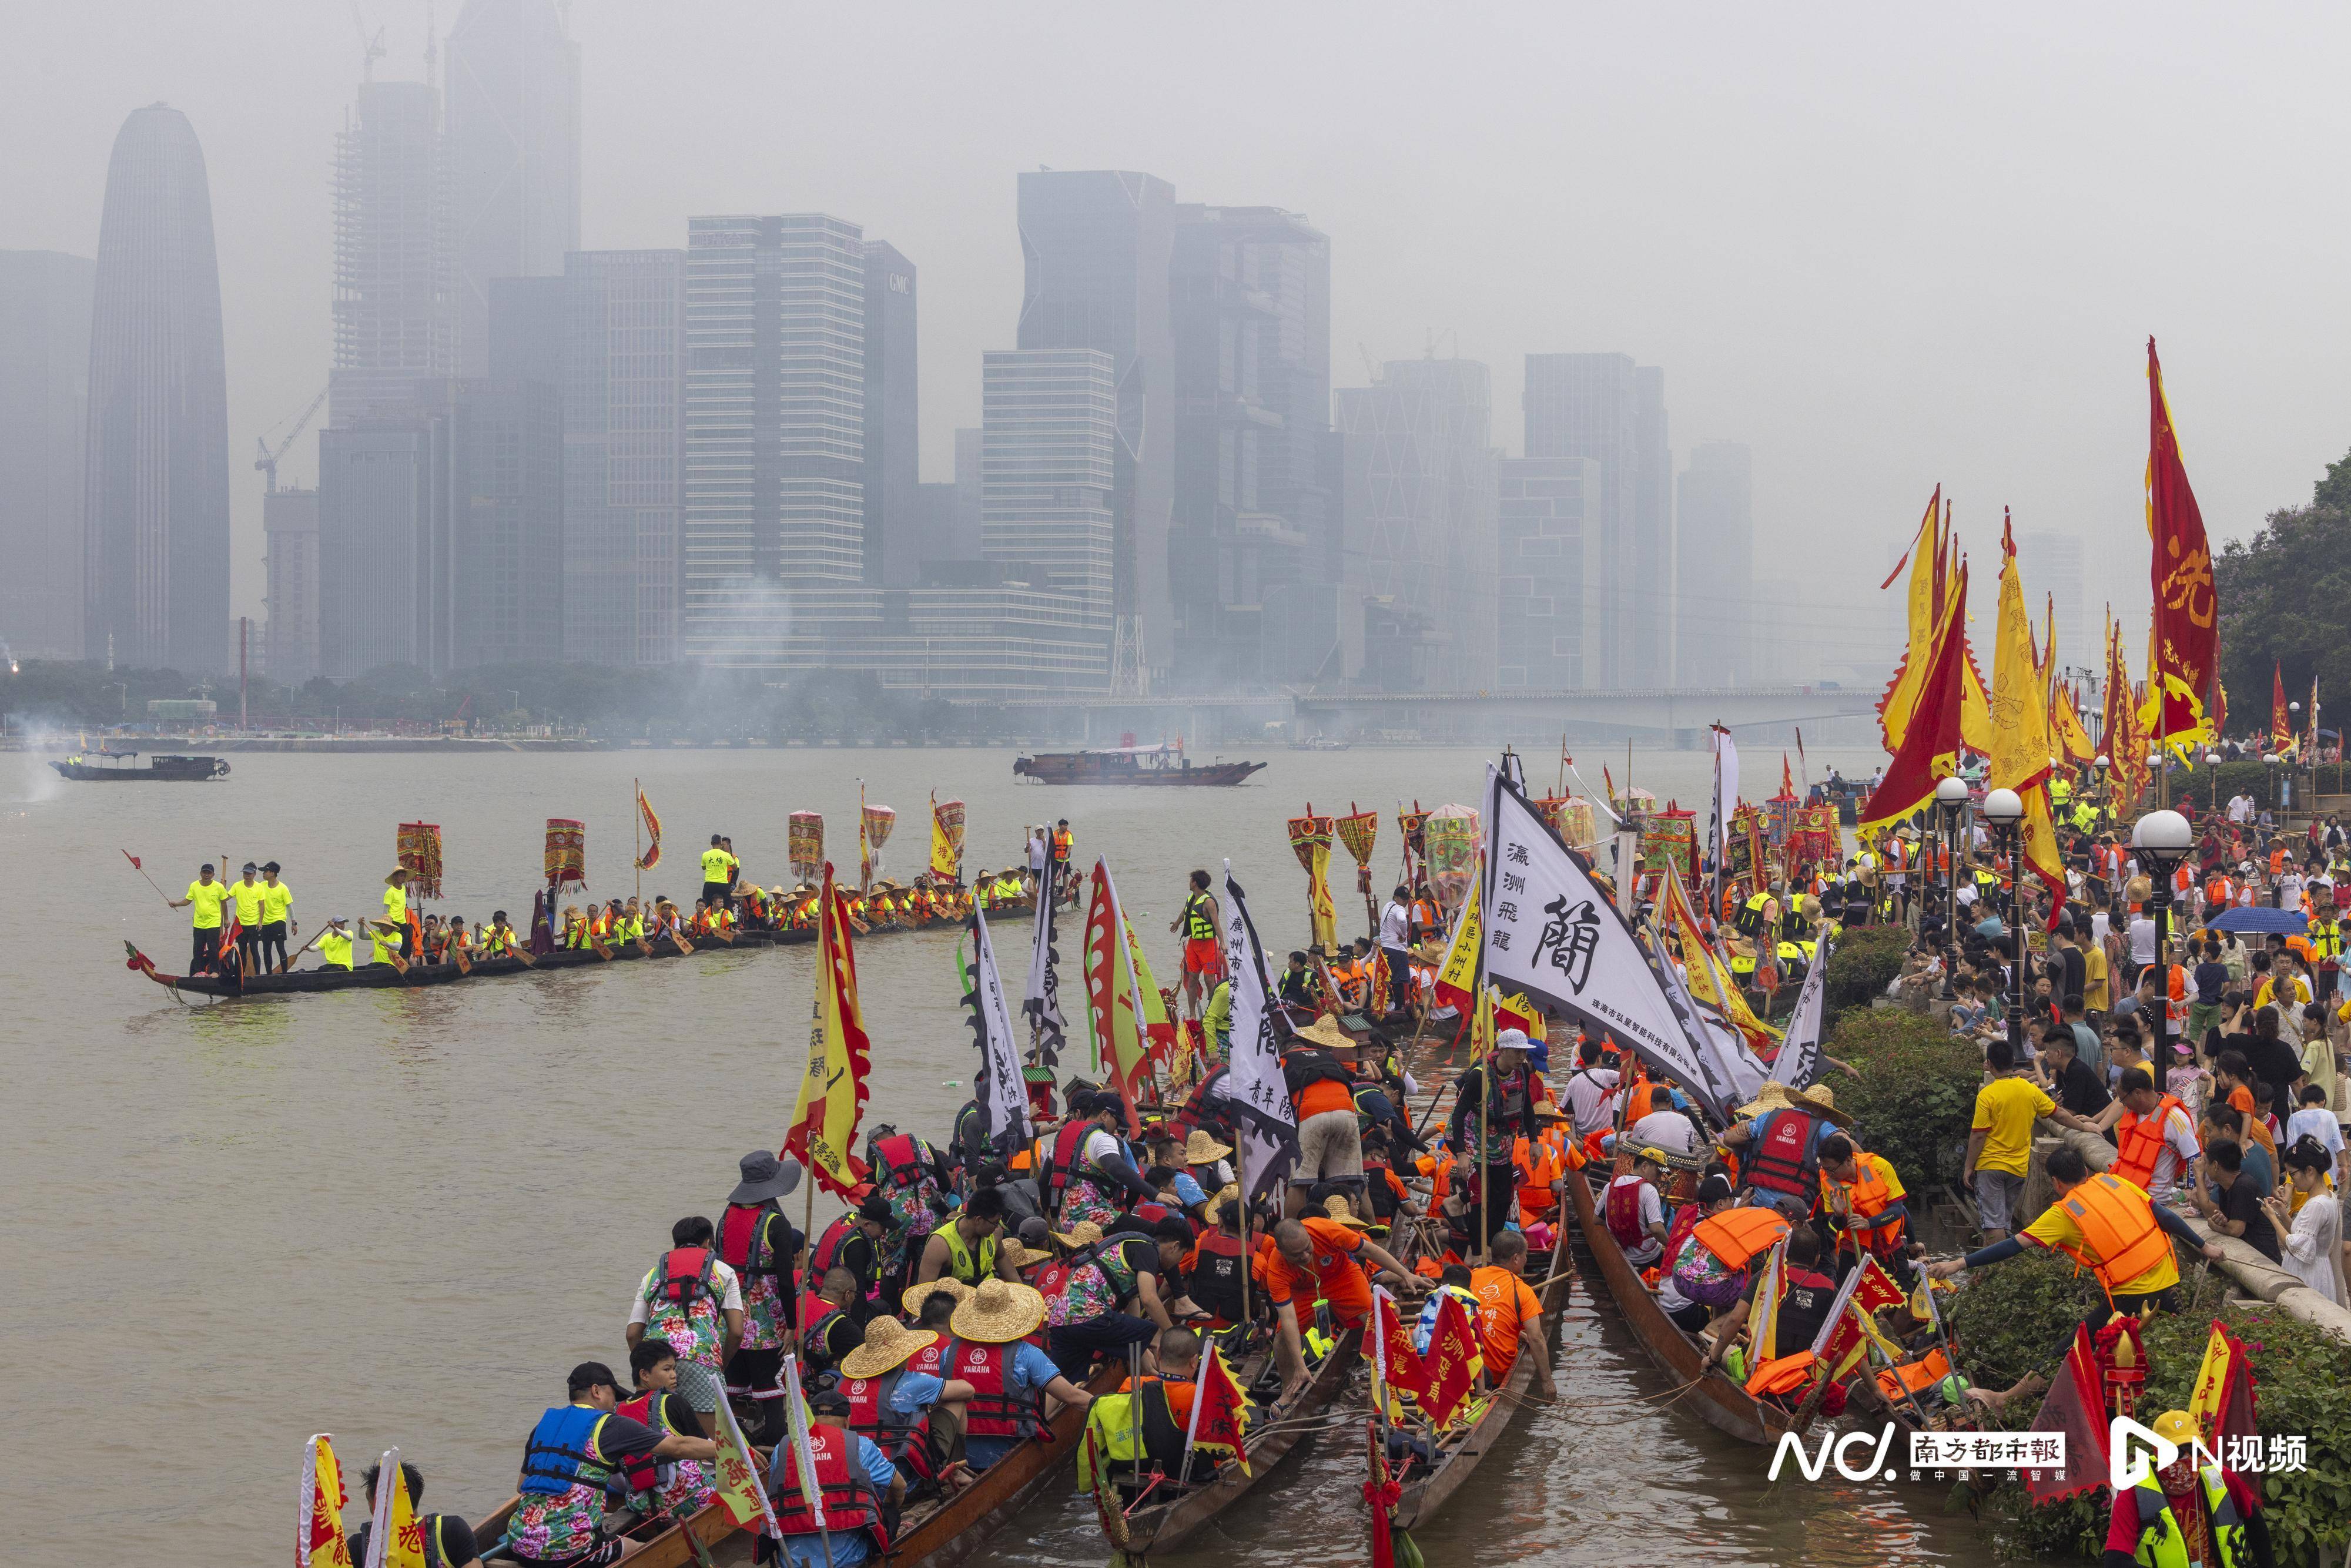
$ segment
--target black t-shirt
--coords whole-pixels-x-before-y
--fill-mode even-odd
[[[2281,1262],[2281,1247],[2277,1234],[2267,1214],[2262,1209],[2255,1182],[2241,1173],[2233,1185],[2222,1190],[2216,1179],[2211,1185],[2220,1211],[2228,1220],[2244,1222],[2246,1228],[2241,1239],[2273,1264]]]
[[[2229,981],[2229,971],[2224,964],[2208,960],[2198,965],[2192,973],[2199,1003],[2207,1006],[2217,1006]]]
[[[474,1534],[466,1520],[455,1514],[425,1514],[423,1519],[428,1568],[459,1568],[478,1559],[479,1553]],[[350,1541],[351,1560],[354,1564],[365,1563],[371,1537],[372,1520],[360,1523]]]
[[[1114,1251],[1119,1261],[1123,1263],[1130,1274],[1139,1276],[1147,1272],[1156,1279],[1162,1272],[1157,1239],[1129,1233],[1110,1238],[1108,1241],[1115,1243]]]
[[[2062,1005],[2065,997],[2083,995],[2085,982],[2085,961],[2078,947],[2066,946],[2051,955],[2046,963],[2046,970],[2052,984],[2053,1000]]]
[[[1776,1342],[1784,1355],[1810,1346],[1818,1335],[1836,1294],[1836,1284],[1823,1275],[1812,1274],[1802,1276],[1820,1282],[1812,1285],[1801,1281],[1798,1270],[1792,1266],[1788,1271],[1781,1300],[1776,1328]],[[1751,1308],[1761,1276],[1760,1271],[1749,1283],[1742,1296]]]
[[[2067,1110],[2085,1118],[2094,1118],[2108,1107],[2110,1098],[2103,1075],[2076,1054],[2055,1081],[2056,1099]]]
[[[2283,1122],[2293,1114],[2292,1082],[2304,1071],[2298,1052],[2283,1040],[2243,1036],[2231,1038],[2234,1048],[2243,1051],[2250,1065],[2267,1094],[2273,1113]]]

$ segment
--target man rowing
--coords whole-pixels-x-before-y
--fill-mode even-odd
[[[1373,1311],[1371,1281],[1358,1258],[1360,1254],[1394,1279],[1394,1288],[1416,1295],[1421,1288],[1417,1278],[1386,1250],[1369,1239],[1364,1222],[1326,1214],[1283,1220],[1274,1228],[1275,1257],[1266,1275],[1267,1296],[1278,1317],[1277,1360],[1282,1371],[1285,1399],[1304,1386],[1311,1375],[1304,1358],[1300,1303],[1302,1299],[1310,1312],[1318,1301],[1328,1304],[1334,1329],[1342,1333],[1364,1322]]]

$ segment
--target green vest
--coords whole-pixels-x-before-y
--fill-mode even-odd
[[[980,1243],[976,1256],[967,1245],[956,1225],[951,1221],[940,1228],[949,1253],[947,1272],[965,1284],[975,1287],[996,1272],[998,1244],[997,1236],[991,1234]]]

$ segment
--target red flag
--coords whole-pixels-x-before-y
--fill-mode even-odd
[[[2149,679],[2150,740],[2207,735],[2205,705],[2215,679],[2218,631],[2217,604],[2210,547],[2200,512],[2188,479],[2164,390],[2154,339],[2147,343],[2147,374],[2150,395],[2150,446],[2146,478],[2147,524],[2150,537],[2154,656]]]
[[[1885,1270],[1875,1257],[1865,1255],[1860,1266],[1863,1277],[1855,1289],[1852,1299],[1854,1304],[1865,1312],[1873,1313],[1903,1305],[1907,1299],[1904,1291]]]
[[[1967,570],[1964,560],[1958,569],[1956,587],[1947,599],[1917,700],[1900,747],[1889,762],[1882,783],[1858,811],[1859,825],[1865,829],[1899,820],[1929,800],[1938,780],[1955,771],[1961,737],[1962,682],[1966,653],[1964,613],[1967,598]]]
[[[1448,1423],[1470,1391],[1473,1380],[1469,1364],[1479,1353],[1479,1343],[1468,1314],[1458,1298],[1448,1293],[1442,1299],[1426,1353],[1422,1357],[1423,1385],[1417,1395],[1424,1413],[1435,1427],[1441,1427]]]
[[[1785,798],[1794,797],[1793,779],[1787,754],[1783,750],[1782,766],[1782,781],[1781,789],[1781,797]]]
[[[1213,1349],[1199,1365],[1191,1440],[1196,1447],[1233,1454],[1246,1475],[1247,1467],[1243,1439],[1247,1423],[1247,1403],[1221,1354]]]
[[[140,858],[130,854],[128,851],[123,851],[126,859],[133,865],[134,869],[143,869],[142,863]]]
[[[1408,1333],[1402,1327],[1395,1300],[1383,1288],[1375,1292],[1380,1317],[1381,1346],[1386,1360],[1386,1379],[1391,1387],[1402,1394],[1419,1397],[1426,1384],[1419,1354],[1415,1350]]]
[[[2027,1470],[2025,1477],[2026,1489],[2034,1502],[2047,1504],[2107,1484],[2110,1428],[2101,1391],[2102,1380],[2086,1328],[2077,1323],[2074,1343],[2055,1375],[2044,1401],[2030,1427],[2034,1432],[2058,1432],[2065,1436],[2065,1464],[2063,1469]]]
[[[2294,733],[2282,678],[2282,666],[2273,662],[2273,687],[2272,725],[2272,750],[2283,752],[2292,743]]]

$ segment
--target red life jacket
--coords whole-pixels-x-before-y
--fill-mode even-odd
[[[1024,1439],[1046,1436],[1040,1396],[1019,1398],[1008,1394],[1008,1378],[1015,1345],[956,1342],[947,1359],[946,1379],[968,1382],[975,1391],[967,1406],[967,1434],[972,1437]]]
[[[690,1307],[699,1296],[717,1297],[711,1252],[707,1248],[682,1247],[666,1251],[656,1270],[660,1277],[654,1298],[683,1307]]]
[[[892,1410],[888,1402],[907,1367],[901,1366],[874,1378],[842,1378],[839,1388],[850,1403],[850,1429],[874,1441],[893,1462],[904,1462],[919,1479],[933,1479],[928,1441],[928,1409],[912,1417]]]
[[[945,1377],[943,1370],[945,1360],[954,1343],[950,1338],[943,1334],[929,1345],[917,1352],[904,1364],[906,1370],[923,1375]]]
[[[901,1188],[917,1186],[930,1174],[932,1169],[927,1149],[913,1135],[897,1134],[875,1142],[869,1150],[874,1165],[872,1179],[877,1188]]]
[[[1227,1324],[1239,1322],[1244,1315],[1241,1280],[1247,1265],[1242,1239],[1219,1228],[1207,1232],[1197,1239],[1186,1275],[1186,1295]]]
[[[1619,1178],[1611,1185],[1605,1194],[1604,1212],[1607,1228],[1612,1237],[1627,1251],[1635,1249],[1650,1239],[1641,1221],[1641,1191],[1647,1184],[1635,1178]]]
[[[822,1233],[810,1252],[810,1262],[806,1276],[811,1290],[820,1288],[824,1275],[832,1266],[842,1246],[854,1229],[855,1220],[853,1215],[844,1214],[831,1223]]]
[[[833,1305],[810,1293],[801,1299],[799,1321],[806,1325],[800,1345],[803,1359],[813,1371],[833,1366],[834,1359],[825,1345],[826,1337],[832,1322],[847,1314],[847,1308]]]
[[[1822,1120],[1809,1113],[1790,1109],[1772,1112],[1763,1124],[1761,1134],[1747,1146],[1740,1166],[1749,1185],[1758,1189],[1793,1197],[1810,1205],[1819,1195],[1819,1170],[1816,1133]]]
[[[1049,1215],[1058,1214],[1063,1192],[1075,1175],[1074,1166],[1086,1138],[1098,1129],[1092,1118],[1072,1119],[1058,1130],[1048,1157],[1048,1170],[1045,1174],[1044,1206]]]
[[[798,1480],[799,1458],[795,1446],[787,1445],[784,1460],[770,1484],[770,1499],[779,1531],[786,1536],[800,1536],[862,1529],[872,1535],[876,1556],[886,1552],[889,1545],[882,1499],[854,1460],[854,1436],[831,1425],[813,1425],[808,1436],[822,1518],[809,1508]]]
[[[718,1236],[720,1258],[740,1275],[747,1288],[754,1278],[780,1276],[785,1266],[772,1256],[763,1221],[769,1215],[779,1212],[768,1201],[755,1206],[729,1205],[722,1215]]]
[[[658,1462],[648,1453],[632,1456],[621,1467],[630,1488],[636,1492],[651,1491],[665,1482],[668,1465]],[[668,1427],[653,1414],[654,1393],[649,1392],[617,1406],[614,1413],[643,1425],[659,1434],[665,1433]]]

